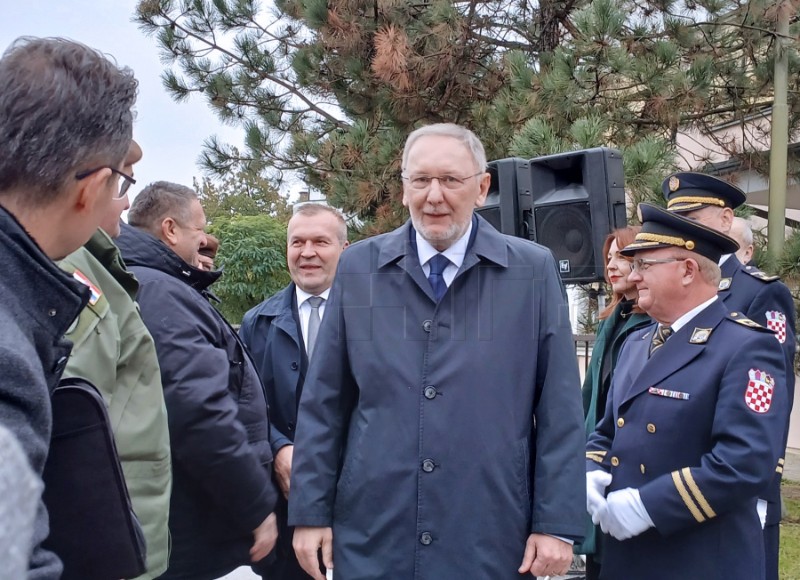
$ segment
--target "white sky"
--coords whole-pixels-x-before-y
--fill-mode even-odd
[[[4,51],[18,36],[56,36],[74,39],[114,57],[118,64],[131,67],[139,83],[134,136],[143,148],[144,157],[136,167],[137,184],[130,189],[134,194],[145,185],[155,180],[166,180],[192,186],[192,178],[203,175],[198,163],[203,141],[211,135],[217,135],[224,142],[241,145],[243,132],[220,123],[203,100],[193,95],[187,102],[175,103],[163,87],[159,76],[164,68],[159,59],[156,40],[145,35],[131,20],[137,0],[1,0],[0,5],[0,51]]]

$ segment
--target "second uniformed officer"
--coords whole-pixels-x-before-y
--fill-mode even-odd
[[[743,265],[734,253],[721,256],[720,262],[721,276],[718,288],[720,297],[728,310],[742,313],[759,324],[772,330],[783,348],[786,362],[789,414],[794,396],[794,376],[793,367],[796,344],[794,301],[788,288],[775,276],[770,276],[753,266]],[[662,183],[662,190],[670,210],[729,236],[734,218],[733,210],[745,203],[746,197],[743,191],[731,184],[712,176],[698,173],[683,172],[671,175]],[[784,459],[782,452],[775,469],[775,474],[767,489],[762,491],[759,509],[765,524],[766,580],[778,580],[779,538],[779,523],[781,519],[780,482]],[[785,439],[788,435],[788,415],[787,419]]]
[[[622,253],[635,257],[631,279],[639,290],[639,306],[658,322],[630,336],[621,351],[605,415],[587,444],[587,507],[593,518],[610,537],[605,546],[602,579],[725,579],[758,580],[764,578],[764,551],[756,498],[770,480],[782,451],[784,428],[788,412],[784,356],[772,333],[738,312],[729,312],[717,295],[720,256],[735,251],[736,242],[705,226],[659,208],[642,203],[643,229]]]

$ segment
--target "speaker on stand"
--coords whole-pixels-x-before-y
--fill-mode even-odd
[[[563,282],[569,284],[581,284],[604,280],[604,258],[602,254],[603,243],[612,230],[626,225],[624,178],[622,156],[619,151],[607,148],[596,148],[534,158],[530,160],[530,182],[532,190],[532,240],[549,248],[555,256]]]
[[[530,239],[532,206],[531,202],[530,165],[528,160],[517,158],[508,158],[488,162],[487,171],[491,176],[491,182],[484,205],[480,208],[476,208],[475,212],[485,219],[500,232],[517,237]]]

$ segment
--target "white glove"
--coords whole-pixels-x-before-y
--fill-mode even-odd
[[[757,499],[757,512],[760,522],[763,531],[765,526],[767,514],[767,500],[761,499]]]
[[[601,514],[600,523],[601,529],[618,540],[625,540],[638,535],[654,526],[653,522],[642,503],[638,489],[626,488],[610,493],[606,499],[607,503],[606,510]]]
[[[595,470],[586,472],[587,498],[587,510],[591,517],[594,524],[599,524],[601,512],[605,510],[606,504],[605,491],[612,481],[612,475],[602,470]]]

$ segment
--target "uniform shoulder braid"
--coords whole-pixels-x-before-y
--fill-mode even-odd
[[[753,329],[758,330],[772,334],[774,334],[772,330],[748,318],[743,314],[739,312],[730,312],[727,318],[732,321],[739,324]]]
[[[774,275],[769,275],[766,273],[753,266],[743,266],[743,271],[755,278],[763,282],[767,283],[775,281],[780,280],[780,276]]]

